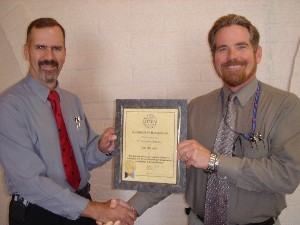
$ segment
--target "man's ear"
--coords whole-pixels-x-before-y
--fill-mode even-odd
[[[27,61],[29,61],[29,46],[27,42],[25,45],[24,43],[24,56]]]
[[[259,64],[261,60],[262,56],[262,47],[260,46],[259,45],[256,53],[256,60],[257,64]]]

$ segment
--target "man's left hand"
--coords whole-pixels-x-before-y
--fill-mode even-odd
[[[98,146],[99,150],[105,154],[110,153],[114,150],[115,146],[115,141],[117,138],[115,128],[111,128],[111,127],[105,130],[101,136],[101,138],[98,142]]]

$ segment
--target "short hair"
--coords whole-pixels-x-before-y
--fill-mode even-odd
[[[216,34],[221,28],[233,25],[239,25],[245,27],[249,31],[250,37],[250,41],[255,52],[257,51],[259,44],[260,35],[257,29],[254,25],[250,24],[252,23],[244,17],[239,15],[231,14],[227,15],[219,18],[214,24],[210,30],[208,34],[208,41],[211,51],[212,55],[214,56],[216,48],[216,45],[215,40]]]
[[[65,31],[61,24],[58,23],[55,19],[51,18],[40,18],[31,22],[27,29],[27,35],[26,42],[27,44],[30,40],[30,34],[32,29],[35,28],[42,28],[58,26],[61,30],[63,34],[64,41],[65,43]]]

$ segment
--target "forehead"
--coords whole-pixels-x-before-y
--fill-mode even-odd
[[[35,44],[40,44],[52,46],[64,46],[64,39],[62,30],[57,26],[55,26],[51,27],[39,28],[33,27],[30,33],[30,41]]]
[[[216,46],[223,45],[227,45],[239,43],[243,42],[246,43],[250,43],[250,35],[248,29],[242,26],[238,25],[232,25],[230,26],[224,27],[217,31],[215,40]]]

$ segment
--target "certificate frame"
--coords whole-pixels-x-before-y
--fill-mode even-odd
[[[170,193],[180,193],[184,192],[186,183],[186,168],[183,160],[177,160],[177,144],[187,138],[187,100],[181,99],[116,99],[116,116],[115,121],[117,137],[114,161],[114,188],[118,189],[135,190],[147,192]]]

